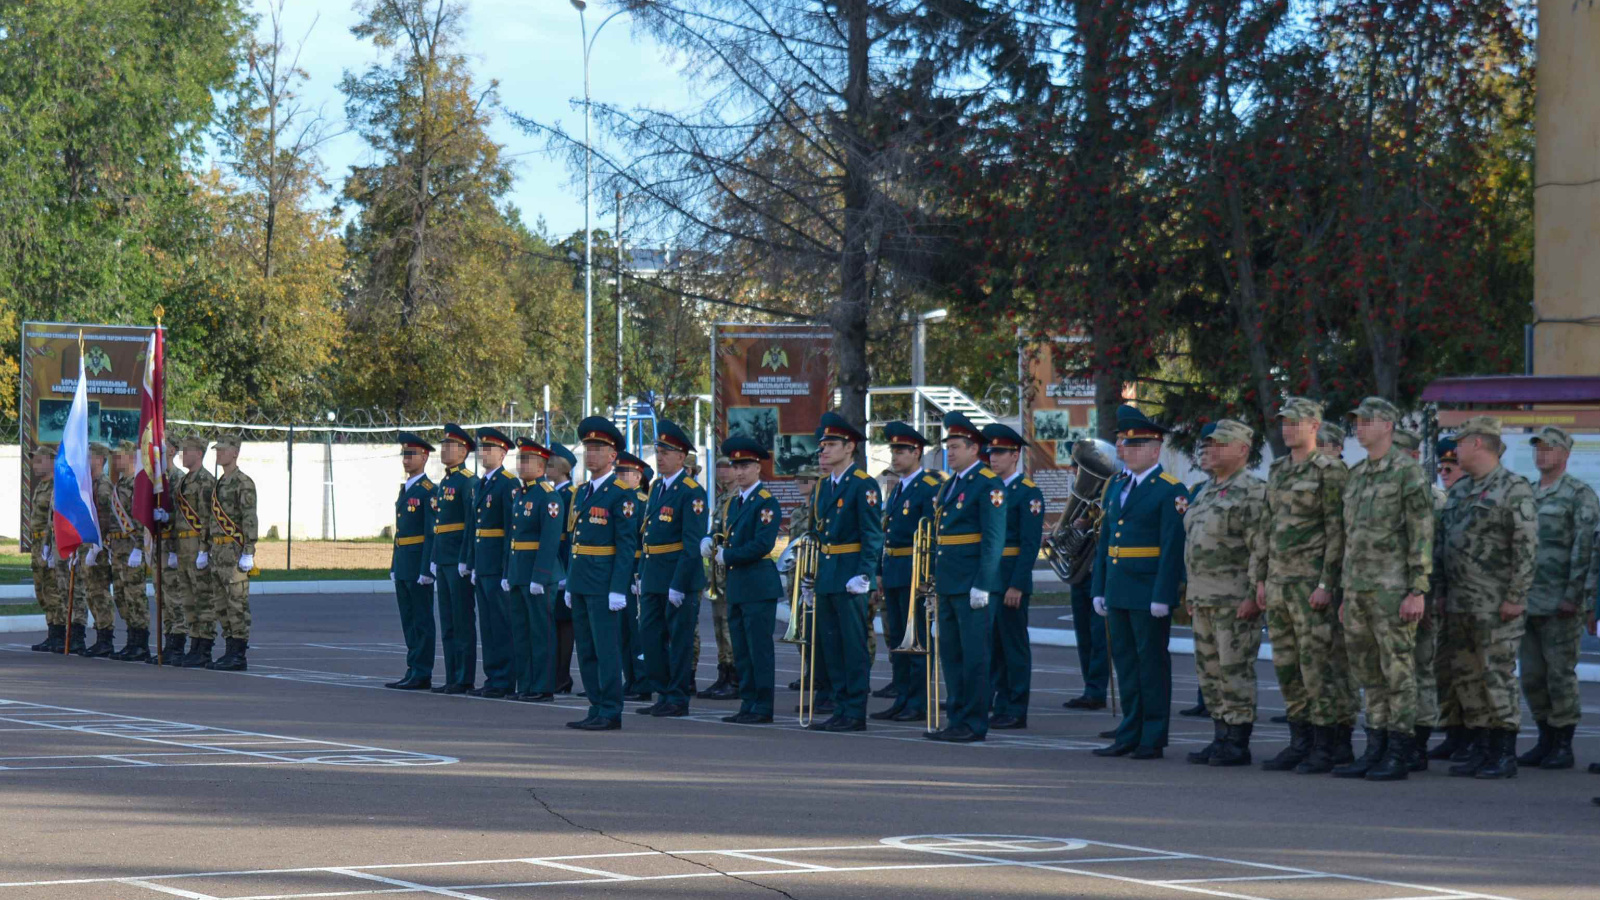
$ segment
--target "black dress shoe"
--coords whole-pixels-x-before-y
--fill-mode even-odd
[[[622,698],[624,701],[643,702],[652,700],[652,694],[649,692],[641,692],[635,691],[633,692],[625,692]]]
[[[895,698],[899,692],[892,682],[877,690],[871,693],[872,698],[885,699]]]
[[[881,721],[892,720],[904,710],[903,704],[897,704],[883,710],[869,714],[868,718]]]
[[[445,686],[444,694],[451,695],[470,695],[473,689],[464,684],[453,684]]]
[[[1009,715],[1003,715],[992,718],[989,723],[989,728],[995,730],[1019,730],[1027,728],[1027,718]]]
[[[408,689],[415,679],[409,673],[401,679],[384,684],[383,687],[389,689]]]
[[[1119,757],[1131,754],[1135,751],[1136,745],[1120,744],[1113,744],[1109,746],[1095,749],[1091,751],[1093,755],[1101,757]]]
[[[926,739],[937,741],[943,741],[950,728],[940,730],[924,732],[922,736]]]
[[[488,699],[504,699],[509,695],[505,690],[485,686],[485,687],[474,689],[468,692],[471,696],[480,697]]]
[[[1100,710],[1106,708],[1106,701],[1103,699],[1099,699],[1086,696],[1081,696],[1072,699],[1062,704],[1066,709]]]
[[[1138,760],[1144,760],[1159,759],[1163,758],[1163,749],[1159,747],[1155,747],[1139,746],[1130,756],[1131,759]]]
[[[941,740],[951,743],[972,743],[985,741],[986,736],[973,731],[969,726],[961,725],[947,730]]]
[[[596,717],[587,723],[583,723],[576,726],[578,730],[591,731],[598,731],[621,730],[621,722],[620,717],[614,719]]]
[[[565,723],[567,728],[581,729],[597,721],[600,721],[600,717],[592,715],[582,720]]]
[[[653,717],[683,717],[687,716],[689,712],[688,704],[664,703],[659,705],[652,714]]]
[[[847,719],[841,718],[824,728],[825,731],[834,733],[853,732],[862,732],[866,730],[865,719]]]
[[[573,681],[565,681],[557,686],[554,693],[561,694],[570,694],[574,686]]]
[[[575,697],[583,698],[587,698],[589,696],[589,692],[586,690],[582,691],[579,691],[574,694]]]
[[[531,698],[532,694],[528,692],[511,692],[504,698],[510,701],[521,702],[532,702]]]
[[[788,690],[793,691],[800,691],[800,682],[797,678],[796,680],[790,682],[788,686]]]
[[[897,722],[922,721],[926,719],[926,711],[913,711],[908,709],[896,714],[891,720]]]
[[[1114,728],[1105,731],[1099,732],[1098,737],[1106,739],[1112,739],[1116,737],[1118,729]]]
[[[396,685],[396,689],[403,690],[432,690],[432,684],[431,679],[423,678],[413,680],[409,685],[405,684]]]
[[[1587,771],[1591,774],[1600,774],[1600,762],[1592,762],[1588,764]]]
[[[547,692],[531,692],[524,695],[525,701],[539,703],[552,702],[555,698],[553,693]]]
[[[829,726],[841,721],[841,717],[834,716],[820,722],[814,721],[807,726],[808,730],[823,731],[828,730]]]
[[[1183,709],[1179,710],[1178,714],[1182,716],[1194,718],[1210,718],[1210,713],[1207,707],[1202,703]]]
[[[429,688],[430,692],[436,694],[443,694],[447,692],[450,686],[447,683]]]
[[[754,715],[750,713],[739,712],[732,715],[721,717],[720,721],[732,724],[746,724]]]
[[[665,701],[659,701],[648,706],[641,707],[634,709],[634,713],[641,715],[652,715],[665,704]]]

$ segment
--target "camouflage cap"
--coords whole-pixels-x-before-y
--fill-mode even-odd
[[[1400,418],[1400,411],[1396,406],[1384,398],[1375,396],[1370,396],[1363,399],[1360,404],[1351,414],[1357,418],[1391,422],[1397,422]]]
[[[1483,435],[1500,438],[1503,430],[1502,422],[1499,417],[1483,415],[1469,418],[1458,428],[1454,436],[1457,442],[1466,437],[1476,435]]]
[[[214,443],[214,446],[219,449],[226,448],[236,450],[240,449],[242,445],[242,440],[238,435],[232,434],[225,434],[218,437]]]
[[[1570,450],[1573,445],[1573,438],[1564,430],[1555,426],[1548,425],[1543,427],[1529,440],[1529,444],[1542,444],[1546,446]]]
[[[1290,397],[1282,405],[1278,414],[1278,418],[1294,421],[1321,420],[1323,416],[1323,406],[1317,401],[1302,397]]]
[[[182,438],[180,447],[184,450],[198,450],[204,452],[210,447],[209,443],[205,438],[198,435],[190,435]]]
[[[697,470],[699,466],[698,452],[689,452],[686,456],[684,464],[686,468]]]
[[[815,465],[807,465],[799,468],[796,472],[796,477],[802,479],[809,479],[818,480],[822,477],[820,468]]]
[[[115,452],[125,454],[134,453],[138,453],[138,446],[133,440],[122,440],[115,446]]]
[[[731,459],[725,455],[718,455],[715,461],[715,465],[718,467],[728,467],[732,465]]]
[[[1409,429],[1396,427],[1393,439],[1395,445],[1407,451],[1419,451],[1421,444],[1421,436],[1416,432]]]
[[[1332,422],[1324,422],[1319,429],[1317,439],[1318,444],[1337,444],[1343,446],[1346,434],[1342,427]]]
[[[38,445],[35,450],[35,455],[42,455],[53,460],[57,454],[57,448],[52,445]]]
[[[1253,429],[1241,422],[1230,419],[1223,419],[1216,422],[1204,439],[1218,444],[1251,443],[1254,434]]]
[[[90,453],[103,456],[110,456],[112,452],[110,446],[103,442],[96,441],[90,443],[89,447]]]

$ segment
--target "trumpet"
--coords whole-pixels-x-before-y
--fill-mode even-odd
[[[787,629],[781,640],[786,643],[799,645],[802,659],[798,723],[804,727],[811,723],[815,705],[815,678],[816,644],[815,638],[816,612],[814,603],[807,605],[804,596],[808,584],[814,579],[818,564],[818,545],[812,537],[804,536],[794,541],[792,554],[793,566],[790,576],[790,614]]]
[[[937,618],[938,596],[933,571],[935,546],[937,542],[935,521],[929,517],[919,522],[913,541],[911,581],[905,635],[900,645],[889,652],[928,656],[932,657],[925,668],[926,726],[929,732],[940,730],[941,718],[940,704],[942,697],[942,663],[938,650]],[[924,615],[924,628],[919,630],[916,616],[920,599]]]

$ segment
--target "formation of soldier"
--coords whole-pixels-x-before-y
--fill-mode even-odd
[[[154,663],[159,656],[151,651],[151,605],[145,585],[150,577],[161,578],[159,617],[166,633],[158,651],[161,662],[170,666],[245,671],[250,629],[249,582],[257,538],[257,503],[255,483],[237,467],[241,440],[227,435],[215,441],[215,462],[222,476],[214,476],[203,464],[210,443],[196,436],[167,444],[167,503],[155,511],[161,538],[155,543],[132,515],[138,446],[127,440],[113,448],[97,441],[89,446],[93,496],[103,543],[79,548],[63,560],[52,549],[54,447],[40,446],[31,458],[34,481],[30,502],[31,560],[35,592],[47,620],[47,637],[32,650],[59,653],[67,649],[81,656]],[[115,647],[115,619],[124,622],[125,644]],[[226,646],[222,657],[212,658],[219,627]],[[91,615],[95,631],[93,644],[85,639]],[[183,470],[171,462],[181,449]]]

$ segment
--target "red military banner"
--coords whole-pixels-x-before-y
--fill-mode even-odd
[[[816,325],[725,323],[714,324],[712,372],[713,396],[713,459],[718,455],[722,440],[737,433],[755,439],[772,453],[772,461],[763,465],[763,481],[787,511],[800,501],[794,478],[801,467],[816,463],[817,442],[814,433],[821,415],[832,407],[832,330]]]

